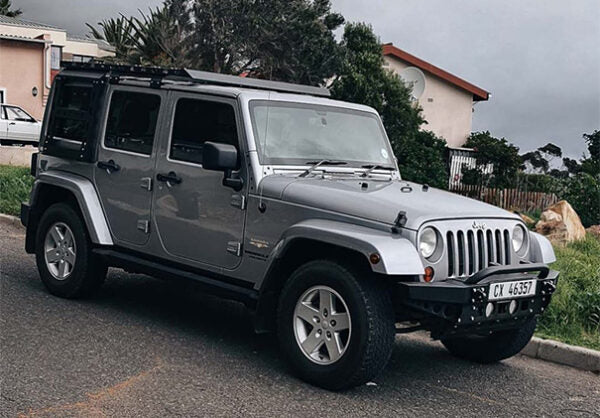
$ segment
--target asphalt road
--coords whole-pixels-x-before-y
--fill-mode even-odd
[[[99,297],[84,301],[61,300],[48,294],[39,280],[32,256],[24,254],[22,230],[0,224],[0,416],[207,416],[502,416],[569,416],[600,417],[600,377],[595,374],[519,356],[495,365],[482,366],[455,359],[448,354],[440,344],[421,338],[398,337],[391,362],[384,374],[371,384],[341,393],[332,393],[308,385],[293,377],[281,359],[273,336],[253,334],[249,317],[240,305],[203,295],[190,286],[177,285],[139,275],[132,275],[112,270]]]

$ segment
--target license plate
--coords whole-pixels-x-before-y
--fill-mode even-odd
[[[506,299],[521,298],[535,295],[537,281],[535,279],[531,280],[514,281],[493,283],[490,286],[488,300],[499,300]]]

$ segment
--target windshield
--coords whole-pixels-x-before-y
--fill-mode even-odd
[[[308,104],[271,101],[250,101],[250,110],[254,134],[261,164],[304,165],[324,160],[346,161],[350,166],[377,165],[395,167],[392,152],[378,117],[372,113],[337,107]]]

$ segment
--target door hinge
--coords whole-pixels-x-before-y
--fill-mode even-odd
[[[229,241],[227,244],[227,251],[239,257],[241,254],[242,245],[241,242],[235,241]]]
[[[143,177],[141,180],[140,187],[149,191],[153,190],[152,189],[152,178],[150,177]]]
[[[235,194],[231,196],[231,200],[230,202],[231,206],[236,207],[242,210],[245,210],[246,206],[246,197],[243,195],[237,194]]]
[[[147,220],[138,220],[137,223],[137,229],[142,231],[147,234],[149,233],[149,221]]]

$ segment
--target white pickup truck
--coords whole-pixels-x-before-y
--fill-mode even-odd
[[[6,104],[0,104],[0,144],[5,145],[10,145],[19,144],[17,145],[29,144],[37,146],[39,142],[41,127],[42,123],[34,118],[19,106]]]

